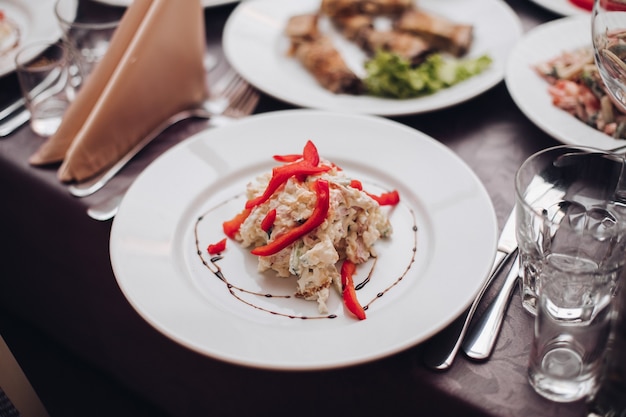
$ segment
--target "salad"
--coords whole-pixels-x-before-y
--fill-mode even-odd
[[[607,93],[594,60],[592,47],[584,47],[578,49],[567,51],[549,60],[535,65],[534,69],[548,84],[548,91],[555,106],[567,112],[588,125],[604,133],[617,139],[626,139],[626,115],[617,108]]]
[[[333,287],[340,293],[348,310],[360,319],[365,319],[365,311],[357,300],[352,276],[356,271],[357,266],[376,256],[374,244],[380,239],[391,237],[392,227],[383,206],[393,206],[399,203],[399,194],[396,190],[378,195],[371,194],[364,190],[360,181],[349,177],[342,169],[331,162],[320,158],[313,142],[307,141],[302,154],[275,155],[274,159],[281,163],[270,172],[261,175],[248,184],[246,192],[247,201],[241,212],[223,223],[224,234],[245,247],[250,247],[252,254],[258,256],[258,268],[260,272],[274,270],[279,277],[288,278],[296,276],[296,297],[317,302],[319,313],[327,313],[326,302]],[[226,239],[208,247],[209,253],[218,253],[226,249]]]

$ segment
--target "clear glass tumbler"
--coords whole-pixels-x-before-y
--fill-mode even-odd
[[[31,115],[30,120],[31,129],[40,136],[47,137],[55,133],[59,126],[66,110],[75,95],[75,91],[70,81],[70,62],[68,50],[62,44],[54,43],[36,42],[23,47],[16,56],[16,71],[23,96]]]

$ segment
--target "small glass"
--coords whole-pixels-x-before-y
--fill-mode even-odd
[[[534,334],[528,369],[528,380],[537,393],[554,401],[571,402],[590,396],[596,391],[608,345],[612,317],[615,310],[615,296],[624,276],[626,257],[626,163],[622,157],[600,149],[559,146],[540,151],[528,158],[516,173],[516,233],[522,270],[522,304],[530,313],[535,314]]]
[[[107,51],[112,37],[118,27],[123,11],[118,8],[87,0],[57,0],[55,7],[55,14],[63,33],[63,39],[70,49],[74,63],[74,70],[75,74],[74,83],[79,85],[92,71],[96,64],[100,61]],[[88,8],[80,6],[88,3]]]
[[[68,50],[62,44],[54,43],[37,42],[24,46],[16,56],[16,70],[21,90],[26,102],[27,107],[31,115],[30,120],[31,129],[37,134],[43,137],[47,137],[53,135],[59,127],[65,112],[75,95],[75,91],[70,81],[70,63]]]
[[[591,272],[610,276],[612,282],[616,282],[625,262],[626,242],[625,234],[626,222],[626,173],[624,158],[599,149],[564,146],[558,146],[538,152],[527,159],[517,171],[515,180],[516,200],[516,234],[519,250],[522,275],[522,306],[534,316],[536,312],[537,299],[542,281],[552,279],[555,264],[570,264],[580,268],[581,274],[589,266],[596,268]]]
[[[589,259],[576,262],[567,261],[562,264],[558,261],[544,266],[545,279],[541,280],[541,289],[538,301],[533,340],[529,362],[528,375],[530,383],[537,393],[551,400],[559,402],[573,402],[591,395],[597,390],[610,332],[613,307],[612,296],[613,286],[611,272],[599,272],[595,264],[589,264]]]

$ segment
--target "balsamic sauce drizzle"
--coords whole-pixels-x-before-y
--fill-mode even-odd
[[[226,203],[225,202],[208,210],[197,218],[194,227],[195,244],[198,256],[203,265],[221,281],[223,282],[231,295],[239,301],[255,309],[266,312],[273,315],[280,316],[292,319],[333,319],[337,317],[337,314],[320,315],[316,316],[296,315],[288,314],[268,309],[242,298],[240,294],[248,294],[268,298],[277,298],[288,299],[293,297],[290,295],[280,295],[268,293],[263,293],[246,289],[235,285],[230,282],[222,271],[218,263],[224,257],[220,255],[212,256],[208,261],[205,257],[205,250],[200,247],[199,228],[200,224],[204,219],[206,215]],[[411,214],[413,221],[412,229],[413,233],[413,245],[411,258],[405,269],[393,283],[379,293],[371,300],[362,306],[366,311],[371,304],[384,295],[403,280],[414,263],[417,250],[417,235],[418,229],[414,212],[408,205],[407,208]],[[355,290],[359,290],[365,287],[369,282],[374,273],[378,258],[374,258],[371,268],[366,278],[361,282],[355,286]]]

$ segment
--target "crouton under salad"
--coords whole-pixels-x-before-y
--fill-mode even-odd
[[[333,286],[340,293],[347,309],[359,319],[366,319],[365,311],[357,299],[352,278],[357,266],[376,256],[374,244],[381,238],[388,238],[392,233],[392,227],[387,215],[381,206],[394,206],[400,202],[399,193],[395,190],[377,195],[366,192],[360,181],[348,177],[342,169],[328,160],[321,159],[313,142],[308,140],[301,154],[274,155],[274,160],[281,163],[270,171],[261,175],[247,185],[245,205],[240,213],[223,223],[223,230],[227,237],[236,241],[244,247],[251,247],[251,253],[258,256],[258,272],[273,270],[280,277],[297,277],[295,295],[306,300],[316,301],[321,314],[327,313],[326,302]],[[226,249],[226,238],[206,248],[210,254],[220,253]]]

